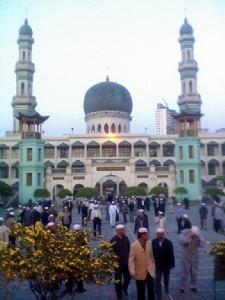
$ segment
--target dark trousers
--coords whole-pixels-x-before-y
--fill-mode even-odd
[[[170,270],[166,270],[162,271],[158,270],[156,272],[155,284],[156,290],[156,294],[158,299],[161,299],[162,295],[162,287],[161,283],[162,275],[164,279],[164,283],[165,293],[169,294],[169,280]]]
[[[137,300],[145,300],[145,285],[147,285],[147,289],[148,295],[147,300],[153,300],[155,299],[154,294],[154,280],[148,272],[147,278],[144,280],[136,280],[137,294]]]
[[[127,291],[131,278],[130,275],[128,268],[128,266],[120,266],[115,272],[115,280],[118,280],[118,283],[115,284],[115,288],[117,296],[118,297],[122,297],[122,291]]]
[[[98,234],[101,235],[101,219],[99,218],[94,218],[93,221],[93,233],[95,237],[96,235],[96,228],[98,230]]]
[[[124,223],[127,223],[127,213],[123,213],[123,219]]]
[[[183,231],[182,218],[177,218],[177,222],[178,232],[180,235],[181,231],[182,229]]]

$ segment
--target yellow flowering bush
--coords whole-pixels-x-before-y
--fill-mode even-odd
[[[15,248],[4,248],[0,250],[0,271],[7,280],[27,280],[31,290],[38,299],[58,299],[59,296],[65,283],[72,277],[73,281],[78,281],[83,280],[90,283],[103,284],[111,281],[114,270],[117,265],[117,258],[113,251],[110,243],[103,240],[91,241],[89,230],[83,230],[70,232],[63,226],[59,224],[53,229],[48,227],[42,228],[40,223],[36,223],[35,228],[29,227],[24,227],[20,224],[14,224],[11,230],[12,234],[16,236],[17,243]],[[90,247],[92,243],[95,247]]]
[[[210,254],[215,256],[214,275],[214,279],[217,280],[225,280],[225,241],[219,241],[219,242],[213,245],[209,251],[209,255]]]

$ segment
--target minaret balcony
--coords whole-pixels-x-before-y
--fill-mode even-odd
[[[15,72],[24,71],[30,71],[28,72],[34,73],[35,71],[35,67],[34,63],[30,62],[18,61],[16,64],[15,68]]]
[[[196,61],[194,60],[188,60],[190,61],[180,62],[179,64],[178,71],[180,72],[187,69],[195,69],[193,70],[198,71],[198,66]]]
[[[41,133],[37,132],[27,131],[29,132],[22,132],[22,139],[41,139]]]
[[[189,94],[181,95],[178,97],[178,104],[180,104],[184,102],[197,102],[201,103],[201,98],[200,94],[196,93],[187,93]]]

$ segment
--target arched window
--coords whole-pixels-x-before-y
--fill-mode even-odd
[[[25,51],[22,52],[22,58],[24,62],[25,59]]]
[[[23,81],[21,84],[21,95],[24,95],[25,91],[25,85]]]
[[[114,123],[111,125],[111,132],[114,133],[116,132],[116,127]]]
[[[182,51],[182,61],[185,61],[185,53],[186,52]]]
[[[105,133],[109,133],[109,127],[107,123],[104,125],[104,131]]]
[[[187,59],[190,60],[191,58],[191,53],[189,49],[187,52]]]
[[[92,127],[91,132],[94,133],[95,133],[95,126],[93,124]]]
[[[98,133],[101,133],[101,125],[99,123],[97,129]]]
[[[124,125],[124,132],[127,132],[127,127],[128,126]]]
[[[118,127],[118,132],[121,133],[121,124],[119,124]]]
[[[28,86],[28,90],[30,96],[31,94],[31,84],[29,82]]]
[[[182,93],[185,94],[186,93],[185,82],[183,82],[182,89]]]
[[[192,81],[189,81],[189,92],[192,93],[193,91]]]

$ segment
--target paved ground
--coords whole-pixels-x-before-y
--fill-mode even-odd
[[[193,293],[188,288],[184,295],[179,293],[179,278],[180,256],[181,249],[178,240],[179,235],[175,232],[177,231],[174,213],[167,212],[167,218],[169,226],[169,233],[167,237],[173,241],[176,261],[176,266],[172,271],[170,285],[171,298],[166,298],[164,295],[164,299],[185,300],[225,300],[225,281],[223,282],[217,283],[217,299],[213,292],[213,258],[207,254],[208,244],[205,249],[201,249],[201,255],[198,279],[198,293]],[[100,287],[95,285],[84,285],[87,290],[84,294],[76,294],[75,296],[65,297],[64,300],[71,300],[75,299],[84,300],[116,300],[114,285],[109,285]],[[212,221],[210,216],[209,218],[207,230],[203,231],[203,235],[205,239],[214,242],[225,239],[224,235],[216,233],[212,230]],[[27,289],[26,285],[22,285],[12,300],[33,300],[34,298]],[[193,225],[199,225],[198,206],[194,204],[187,212]],[[108,222],[103,221],[103,226],[102,226],[104,238],[109,240],[115,233],[111,228]],[[132,279],[129,289],[129,297],[124,297],[125,300],[132,300],[136,299],[136,288],[135,283]],[[154,238],[154,230],[155,232],[153,211],[152,210],[148,213],[150,222],[150,238]],[[133,223],[126,223],[126,232],[131,242],[134,241],[135,237],[133,233]],[[73,209],[73,223],[81,223],[81,216],[77,214],[77,210]],[[88,226],[92,226],[91,222]],[[189,288],[189,283],[187,285]]]

